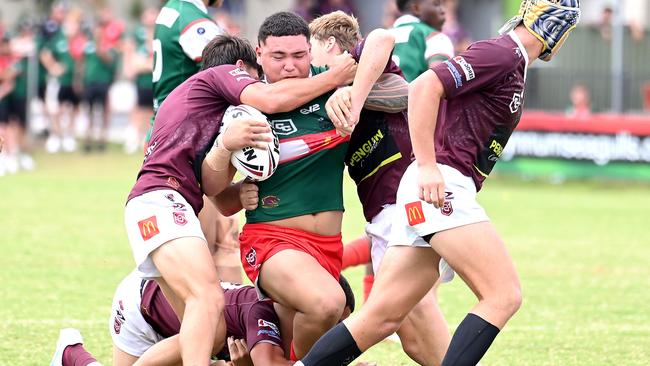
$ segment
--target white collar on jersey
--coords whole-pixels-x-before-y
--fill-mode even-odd
[[[527,52],[520,39],[516,33],[512,29],[508,34],[512,39],[518,46],[525,60],[525,61],[524,82],[526,79],[527,71],[529,63],[529,57]]]
[[[404,24],[413,23],[421,23],[420,19],[410,14],[400,16],[398,19],[396,19],[393,25],[393,27],[397,27]]]
[[[208,12],[207,8],[203,2],[202,0],[180,0],[183,1],[188,2],[194,4],[194,5],[205,13],[207,14]]]

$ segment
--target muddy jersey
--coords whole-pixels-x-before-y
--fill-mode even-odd
[[[348,149],[345,159],[349,174],[356,184],[358,196],[362,205],[365,217],[368,222],[381,211],[384,205],[395,203],[397,189],[403,173],[412,161],[412,149],[410,141],[406,110],[398,113],[391,113],[362,109],[359,121],[351,135]],[[391,73],[403,76],[400,70],[393,61],[389,61],[383,73]],[[357,48],[364,46],[360,43]]]
[[[518,37],[513,31],[506,35],[493,39],[474,43],[467,50],[452,59],[436,65],[432,68],[444,86],[446,101],[441,102],[435,136],[437,162],[451,166],[467,176],[472,177],[478,191],[500,157],[513,131],[519,122],[523,110],[525,77],[528,63],[528,56]]]
[[[227,330],[226,336],[245,340],[249,350],[259,343],[263,342],[281,346],[280,323],[271,301],[259,301],[255,287],[221,283],[224,293],[225,303],[224,314]],[[142,286],[141,314],[150,326],[163,337],[167,338],[179,333],[180,323],[157,283],[152,280],[144,280]],[[227,345],[220,354],[227,354]]]
[[[137,181],[128,198],[129,199],[147,192],[162,189],[174,189],[188,201],[197,215],[203,205],[200,172],[203,159],[216,138],[224,112],[231,105],[240,105],[240,94],[245,87],[256,82],[249,74],[233,65],[220,65],[201,72],[191,77],[172,92],[165,103],[160,109],[155,119],[153,131]]]
[[[154,98],[154,111],[156,112],[168,95],[180,84],[199,70],[203,48],[216,36],[223,32],[210,17],[202,0],[169,0],[161,10],[156,20],[153,45],[154,59],[154,66],[152,75]]]
[[[390,32],[395,36],[395,45],[394,52],[392,57],[394,62],[401,68],[407,81],[411,81],[421,74],[429,69],[429,64],[434,61],[443,61],[451,58],[454,54],[454,47],[449,37],[423,22],[415,16],[407,14],[402,16],[396,20]]]
[[[274,174],[268,179],[258,183],[260,200],[256,209],[246,212],[247,223],[266,222],[326,211],[344,211],[342,185],[344,160],[349,138],[338,135],[325,110],[325,104],[333,92],[329,92],[290,112],[274,114],[268,116],[280,141],[280,163]],[[324,72],[326,68],[318,68],[311,66],[312,75]]]

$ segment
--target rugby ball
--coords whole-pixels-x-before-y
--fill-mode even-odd
[[[230,124],[243,120],[250,119],[266,122],[271,128],[269,135],[273,140],[267,143],[265,149],[250,147],[246,147],[232,152],[231,159],[231,164],[243,175],[253,181],[262,181],[269,178],[275,171],[279,163],[279,140],[266,116],[256,109],[250,106],[242,104],[237,106],[231,106],[225,111],[220,129],[220,133],[226,130]]]

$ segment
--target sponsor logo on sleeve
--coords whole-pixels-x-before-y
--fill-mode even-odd
[[[280,333],[279,329],[276,324],[273,323],[265,320],[263,319],[258,319],[258,327],[262,328],[265,327],[271,328],[271,330],[272,330],[278,334]]]
[[[517,113],[521,105],[523,96],[523,92],[519,93],[515,92],[513,96],[513,98],[509,106],[511,113],[513,114]]]
[[[168,177],[167,181],[167,185],[176,190],[177,190],[180,188],[180,184],[176,178],[174,177]]]
[[[150,239],[156,235],[160,233],[159,229],[157,225],[157,221],[156,216],[152,216],[148,218],[138,222],[138,226],[140,230],[141,235],[144,241],[146,241]]]
[[[205,34],[206,31],[205,28],[201,27],[198,27],[197,30],[197,34],[201,35]]]
[[[461,75],[453,64],[448,60],[443,62],[444,63],[451,74],[455,82],[455,86],[458,90],[463,84],[462,83],[462,77]]]
[[[475,73],[472,66],[461,56],[457,56],[452,59],[461,67],[465,75],[465,79],[466,81],[470,81],[475,78]]]
[[[423,210],[421,201],[415,201],[417,202],[412,202],[405,205],[406,213],[409,225],[412,226],[423,223],[426,221]]]

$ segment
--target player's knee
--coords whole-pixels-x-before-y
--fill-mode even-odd
[[[317,302],[317,311],[313,312],[313,317],[321,324],[330,326],[339,322],[345,306],[345,296],[341,290],[337,292],[333,292],[319,298]]]
[[[516,313],[521,306],[522,302],[522,296],[521,287],[517,285],[518,286],[511,286],[506,289],[502,289],[494,298],[488,300],[492,305],[493,308],[500,313],[501,313],[509,318]]]
[[[419,341],[416,337],[406,337],[400,334],[400,339],[404,352],[413,360],[422,365],[430,365],[434,363],[427,363],[427,360],[432,358],[431,356],[427,355],[427,351]]]

